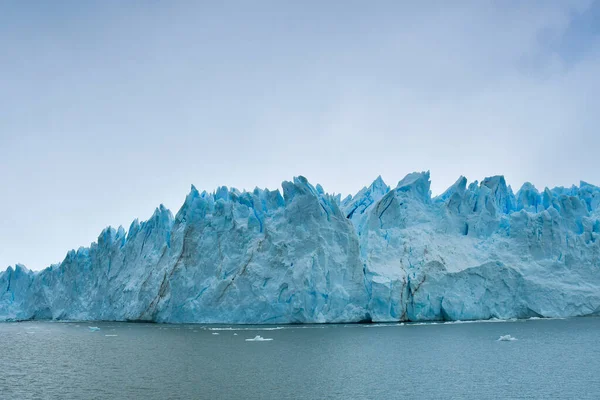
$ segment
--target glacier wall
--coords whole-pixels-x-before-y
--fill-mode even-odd
[[[393,190],[379,178],[356,194],[341,200],[301,177],[282,184],[283,192],[257,189],[250,193],[222,187],[211,193],[197,191],[193,186],[176,217],[161,205],[147,222],[134,221],[127,232],[122,227],[105,229],[90,247],[69,252],[63,262],[35,273],[20,265],[0,273],[0,320],[57,319],[223,323],[306,323],[384,321],[467,320],[474,319],[578,316],[600,314],[600,188],[583,182],[578,187],[538,190],[528,182],[515,194],[500,175],[469,184],[463,176],[439,197],[431,198],[429,172],[408,174]]]

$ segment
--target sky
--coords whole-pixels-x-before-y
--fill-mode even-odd
[[[61,261],[70,249],[89,245],[107,225],[128,227],[134,217],[145,221],[161,202],[176,213],[193,183],[198,189],[210,191],[221,185],[251,190],[255,187],[280,188],[281,182],[302,174],[331,193],[351,194],[370,184],[379,174],[392,187],[409,172],[430,170],[434,196],[464,175],[471,181],[502,173],[516,191],[527,180],[539,188],[579,184],[580,179],[600,186],[599,150],[600,146],[600,1],[583,0],[475,1],[222,1],[18,1],[0,0],[0,229],[0,269],[20,262],[35,271]]]

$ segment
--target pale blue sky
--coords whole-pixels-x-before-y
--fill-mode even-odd
[[[472,180],[503,173],[516,190],[526,180],[539,187],[576,184],[581,179],[600,185],[598,162],[600,93],[600,2],[588,1],[328,1],[238,1],[224,2],[162,1],[0,1],[0,204],[4,216],[0,222],[0,267],[21,263],[37,270],[62,260],[69,249],[89,245],[106,225],[128,227],[133,218],[147,219],[160,202],[176,212],[192,184],[210,191],[220,185],[251,189],[256,186],[272,188],[300,173],[330,192],[353,193],[380,175],[393,186],[408,172],[431,169],[433,193],[440,193],[462,174]]]

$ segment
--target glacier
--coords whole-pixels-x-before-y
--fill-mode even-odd
[[[585,182],[570,188],[560,187],[539,191],[528,182],[515,194],[502,175],[470,183],[462,176],[440,196],[431,196],[429,171],[407,174],[393,189],[378,177],[371,185],[346,198],[326,193],[320,185],[313,186],[302,176],[282,183],[282,190],[257,189],[251,192],[221,187],[211,193],[199,191],[193,186],[176,216],[161,204],[147,222],[134,221],[127,231],[122,227],[105,229],[90,247],[69,251],[63,261],[36,273],[18,264],[0,273],[0,321],[49,319],[68,320],[152,321],[166,323],[207,323],[252,324],[429,321],[583,316],[600,314],[600,188]]]

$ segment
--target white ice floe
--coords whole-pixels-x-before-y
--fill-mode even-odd
[[[212,335],[219,335],[219,333],[215,332],[213,332]]]
[[[513,322],[517,322],[518,320],[513,318],[505,319],[493,318],[489,318],[491,319],[475,320],[461,320],[449,321],[445,321],[444,324],[463,324],[482,323],[492,323]]]
[[[98,327],[90,326],[88,327],[90,331],[100,331],[100,328]]]
[[[510,334],[508,335],[503,335],[499,337],[498,341],[514,341],[519,340],[514,337],[513,338]]]
[[[113,334],[106,334],[105,337],[116,337],[119,335]]]
[[[244,339],[247,341],[271,341],[274,339],[270,338],[264,338],[259,335],[258,335],[253,338],[248,339]]]
[[[402,326],[405,324],[403,323],[383,323],[379,324],[375,323],[376,324],[370,324],[358,325],[364,328],[372,328],[391,327],[395,327]]]
[[[278,326],[276,327],[216,327],[204,328],[211,331],[268,331],[285,329],[284,327]]]

